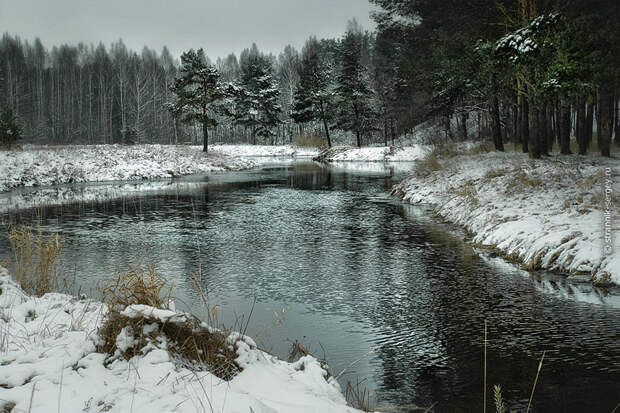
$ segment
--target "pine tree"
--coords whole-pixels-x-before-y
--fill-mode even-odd
[[[303,50],[302,60],[299,71],[300,81],[298,87],[295,92],[293,112],[291,116],[298,123],[320,120],[323,124],[329,148],[332,146],[329,128],[329,114],[332,110],[333,98],[333,93],[331,89],[331,69],[320,53],[320,45],[316,38],[310,38],[306,44]]]
[[[13,112],[13,110],[9,107],[4,111],[0,117],[0,145],[1,145],[10,149],[18,141],[22,138],[22,129],[18,122],[17,116]]]
[[[245,50],[241,57],[241,76],[240,83],[236,88],[235,104],[236,122],[251,130],[253,144],[256,144],[256,136],[268,138],[274,135],[273,129],[281,122],[280,118],[281,108],[279,101],[280,92],[276,81],[273,75],[273,67],[271,61],[259,52],[255,44],[251,50]]]
[[[176,96],[176,100],[171,106],[171,113],[182,116],[182,120],[188,123],[198,122],[202,126],[203,136],[203,151],[208,152],[208,128],[217,126],[217,117],[224,109],[222,103],[227,94],[226,88],[220,84],[218,71],[207,62],[203,49],[197,51],[191,50],[181,56],[180,74],[171,89]]]
[[[339,85],[337,89],[342,101],[339,126],[344,130],[355,131],[357,146],[361,147],[361,134],[365,121],[369,117],[370,109],[368,103],[371,91],[368,85],[367,73],[365,68],[362,64],[362,33],[358,24],[354,21],[349,24],[349,27],[341,46],[342,62],[342,68],[338,80]]]

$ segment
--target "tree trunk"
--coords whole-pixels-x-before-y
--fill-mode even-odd
[[[467,140],[468,136],[467,124],[468,116],[469,116],[468,113],[462,113],[460,117],[461,123],[461,133],[464,140]]]
[[[590,145],[592,141],[593,135],[594,110],[594,99],[592,95],[589,95],[587,99],[587,106],[585,119],[584,130],[585,137],[587,145]],[[600,108],[597,104],[597,114],[600,113]]]
[[[394,123],[394,119],[392,118],[390,118],[390,129],[392,146],[394,146],[395,142],[396,134]]]
[[[511,138],[512,142],[515,148],[518,141],[519,131],[519,106],[518,95],[516,92],[513,97],[512,114],[513,114],[512,119],[512,133]]]
[[[545,145],[543,148],[543,153],[545,156],[549,156],[549,154],[552,150],[553,144],[553,135],[554,137],[553,128],[553,108],[551,105],[547,105],[544,112],[545,116],[545,127],[546,125],[545,134]]]
[[[530,137],[529,130],[529,106],[526,95],[523,95],[521,101],[521,137],[522,149],[523,153],[529,153],[529,141]]]
[[[598,110],[600,111],[600,124],[598,124],[598,144],[602,156],[610,157],[610,146],[613,124],[614,98],[613,91],[604,84],[601,88],[599,104]]]
[[[495,92],[492,93],[490,105],[491,103],[492,130],[494,146],[497,151],[504,151],[503,143],[502,139],[500,119],[499,106],[498,100]]]
[[[614,127],[614,142],[616,146],[620,146],[620,101],[619,90],[617,85],[614,98],[614,120],[615,118]]]
[[[202,124],[203,138],[203,152],[208,152],[208,126],[207,122],[203,122]]]
[[[321,102],[320,108],[320,112],[324,127],[327,141],[329,147],[331,148],[332,146],[327,118],[326,114],[325,113],[323,102]]]
[[[579,154],[583,155],[587,154],[587,143],[586,130],[585,126],[586,116],[585,99],[581,98],[577,98],[577,110],[576,138],[578,143],[579,149]]]
[[[535,159],[541,158],[542,136],[542,131],[544,130],[542,127],[542,115],[543,111],[533,106],[532,111],[533,124],[532,127],[533,136],[531,150],[531,156]]]
[[[568,98],[565,97],[560,103],[560,140],[561,154],[569,155],[572,153],[570,149],[571,118],[571,110]]]

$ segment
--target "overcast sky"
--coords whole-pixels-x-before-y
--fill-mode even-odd
[[[32,40],[38,36],[46,47],[63,43],[76,44],[80,41],[97,43],[102,40],[106,46],[121,38],[129,48],[139,52],[146,45],[159,51],[166,44],[176,58],[185,49],[203,47],[210,57],[224,56],[232,52],[236,53],[256,42],[261,50],[277,54],[289,43],[300,49],[307,37],[314,34],[318,37],[340,37],[345,30],[347,21],[354,16],[367,30],[375,27],[369,15],[372,8],[368,0],[0,0],[0,30],[18,35],[25,40]]]

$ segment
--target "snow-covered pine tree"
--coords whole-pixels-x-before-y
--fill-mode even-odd
[[[353,19],[349,24],[341,46],[342,65],[340,74],[338,77],[338,84],[337,91],[342,101],[342,105],[340,105],[340,116],[339,125],[341,129],[355,131],[357,147],[361,147],[361,135],[365,119],[369,115],[370,109],[368,100],[372,92],[368,84],[368,77],[365,68],[362,63],[362,43],[363,35],[359,24]]]
[[[179,75],[171,89],[176,96],[176,100],[172,104],[170,109],[173,114],[180,114],[182,120],[188,123],[198,122],[202,126],[203,136],[203,151],[208,152],[208,128],[217,125],[217,116],[226,110],[222,102],[227,95],[227,88],[221,84],[218,71],[207,62],[203,49],[192,50],[182,54]]]
[[[273,65],[269,58],[259,52],[257,47],[254,43],[252,48],[243,52],[240,59],[241,73],[240,83],[236,88],[235,104],[236,122],[251,129],[252,143],[256,144],[256,136],[268,138],[274,135],[273,128],[277,127],[281,121],[279,117],[281,110],[279,99],[279,89],[278,84],[273,75]]]
[[[318,120],[323,123],[327,141],[329,147],[332,147],[329,129],[329,116],[333,102],[332,69],[326,61],[322,58],[320,43],[312,36],[306,43],[302,52],[302,60],[299,71],[300,81],[294,96],[294,105],[291,117],[298,123]]]

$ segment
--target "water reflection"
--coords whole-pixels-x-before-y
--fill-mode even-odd
[[[390,167],[359,171],[310,163],[271,166],[257,171],[180,180],[151,191],[128,194],[103,202],[86,202],[11,213],[9,219],[16,222],[38,219],[45,231],[61,231],[65,238],[64,261],[75,266],[76,284],[84,290],[109,276],[117,265],[147,253],[158,269],[175,283],[175,295],[181,305],[199,312],[200,301],[192,278],[200,262],[211,305],[221,305],[220,319],[231,326],[240,314],[248,314],[255,296],[258,300],[248,332],[279,355],[286,355],[289,340],[301,339],[320,355],[325,352],[335,373],[373,349],[377,351],[353,366],[344,378],[362,377],[381,406],[428,406],[437,401],[434,412],[482,411],[483,323],[489,320],[489,384],[501,384],[509,406],[521,410],[527,402],[541,352],[548,350],[535,401],[535,412],[611,411],[618,401],[620,362],[620,315],[615,294],[604,295],[588,286],[572,287],[549,275],[530,275],[474,250],[420,207],[405,206],[386,198],[385,193],[399,173]]]

